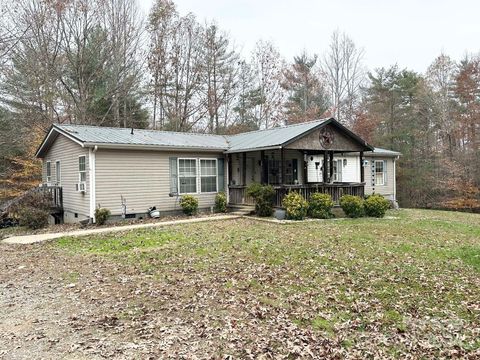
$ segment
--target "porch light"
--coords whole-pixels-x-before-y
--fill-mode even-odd
[[[310,161],[313,161],[314,159],[312,155],[310,158]]]
[[[347,166],[347,159],[343,159],[343,165],[344,167]]]

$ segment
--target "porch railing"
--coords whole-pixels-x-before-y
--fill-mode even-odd
[[[362,197],[364,196],[364,184],[360,183],[342,183],[324,184],[320,183],[318,184],[274,186],[276,194],[275,197],[275,207],[282,207],[282,201],[286,194],[292,191],[299,192],[305,199],[309,200],[311,194],[317,192],[330,194],[335,204],[338,206],[341,196],[348,194],[349,195],[354,195]],[[229,202],[232,204],[237,204],[254,205],[253,199],[246,195],[246,186],[231,185],[229,188]]]
[[[32,189],[31,191],[36,192],[43,193],[47,193],[49,194],[52,201],[51,205],[52,209],[59,209],[63,208],[63,193],[62,188],[61,186],[51,185],[43,185]]]
[[[58,186],[46,185],[40,185],[42,186],[32,188],[23,194],[15,198],[0,206],[0,217],[1,217],[8,213],[12,208],[12,207],[21,202],[24,198],[33,193],[47,193],[51,201],[50,205],[50,209],[52,213],[61,213],[63,210],[63,196],[62,187]]]

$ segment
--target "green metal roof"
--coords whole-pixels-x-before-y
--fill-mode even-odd
[[[277,127],[269,129],[253,131],[230,136],[227,137],[229,145],[227,152],[242,152],[248,150],[268,149],[281,146],[283,144],[301,135],[314,129],[325,122],[330,119],[323,119],[281,127]]]
[[[403,155],[399,152],[382,148],[375,147],[372,153],[378,155],[397,156]],[[367,154],[370,153],[369,151]]]
[[[222,136],[207,134],[163,131],[138,129],[122,128],[102,127],[79,125],[54,125],[54,127],[62,130],[83,143],[99,145],[104,144],[131,145],[137,145],[167,147],[198,148],[225,150],[228,145],[226,139]]]
[[[268,129],[248,132],[235,135],[220,135],[150,130],[123,128],[102,127],[82,125],[60,124],[53,125],[37,152],[37,156],[42,157],[44,152],[59,134],[63,134],[82,146],[90,147],[95,146],[158,149],[176,149],[193,150],[216,151],[230,153],[278,148],[310,132],[327,124],[335,125],[351,137],[369,149],[374,149],[362,139],[335,120],[330,118]],[[383,149],[379,149],[386,153],[391,151]],[[396,152],[391,152],[393,156]]]

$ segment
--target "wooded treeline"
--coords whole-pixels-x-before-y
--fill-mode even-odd
[[[14,196],[39,182],[39,165],[32,155],[51,123],[89,124],[103,126],[152,128],[167,130],[204,132],[222,134],[265,128],[331,116],[350,127],[376,146],[397,150],[403,153],[398,163],[398,196],[402,206],[469,208],[479,208],[480,161],[478,133],[480,125],[480,56],[472,55],[457,62],[441,54],[423,74],[393,66],[368,71],[363,64],[363,52],[345,33],[333,32],[327,52],[316,55],[300,51],[294,59],[284,59],[273,43],[259,39],[251,54],[241,54],[231,37],[214,22],[201,22],[192,14],[180,15],[171,0],[157,0],[147,16],[141,13],[136,0],[1,0],[0,16],[0,199]]]

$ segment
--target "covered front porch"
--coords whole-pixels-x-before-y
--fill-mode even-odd
[[[267,147],[248,148],[244,147],[227,152],[228,176],[228,193],[229,203],[233,205],[248,205],[253,204],[253,200],[247,195],[246,187],[253,182],[272,185],[276,191],[275,206],[281,207],[284,196],[292,191],[300,192],[308,201],[312,193],[318,192],[330,194],[337,205],[342,195],[348,195],[364,196],[364,180],[363,151],[369,151],[371,147],[336,121],[322,123],[290,138],[272,129],[272,136],[265,139],[259,139],[259,143],[263,142],[271,145]],[[281,138],[276,141],[275,136]]]
[[[307,201],[314,192],[328,193],[337,205],[342,195],[348,195],[364,196],[364,181],[363,166],[359,166],[363,161],[361,154],[357,159],[350,157],[349,161],[354,163],[347,165],[358,170],[359,177],[357,181],[342,181],[342,167],[347,166],[345,160],[346,152],[324,151],[319,157],[319,152],[314,152],[295,150],[280,149],[272,151],[248,152],[231,155],[227,158],[229,181],[228,189],[229,197],[229,203],[233,205],[254,205],[253,200],[247,194],[246,190],[249,184],[255,182],[272,185],[276,193],[274,206],[281,207],[284,196],[292,191],[299,192]]]

